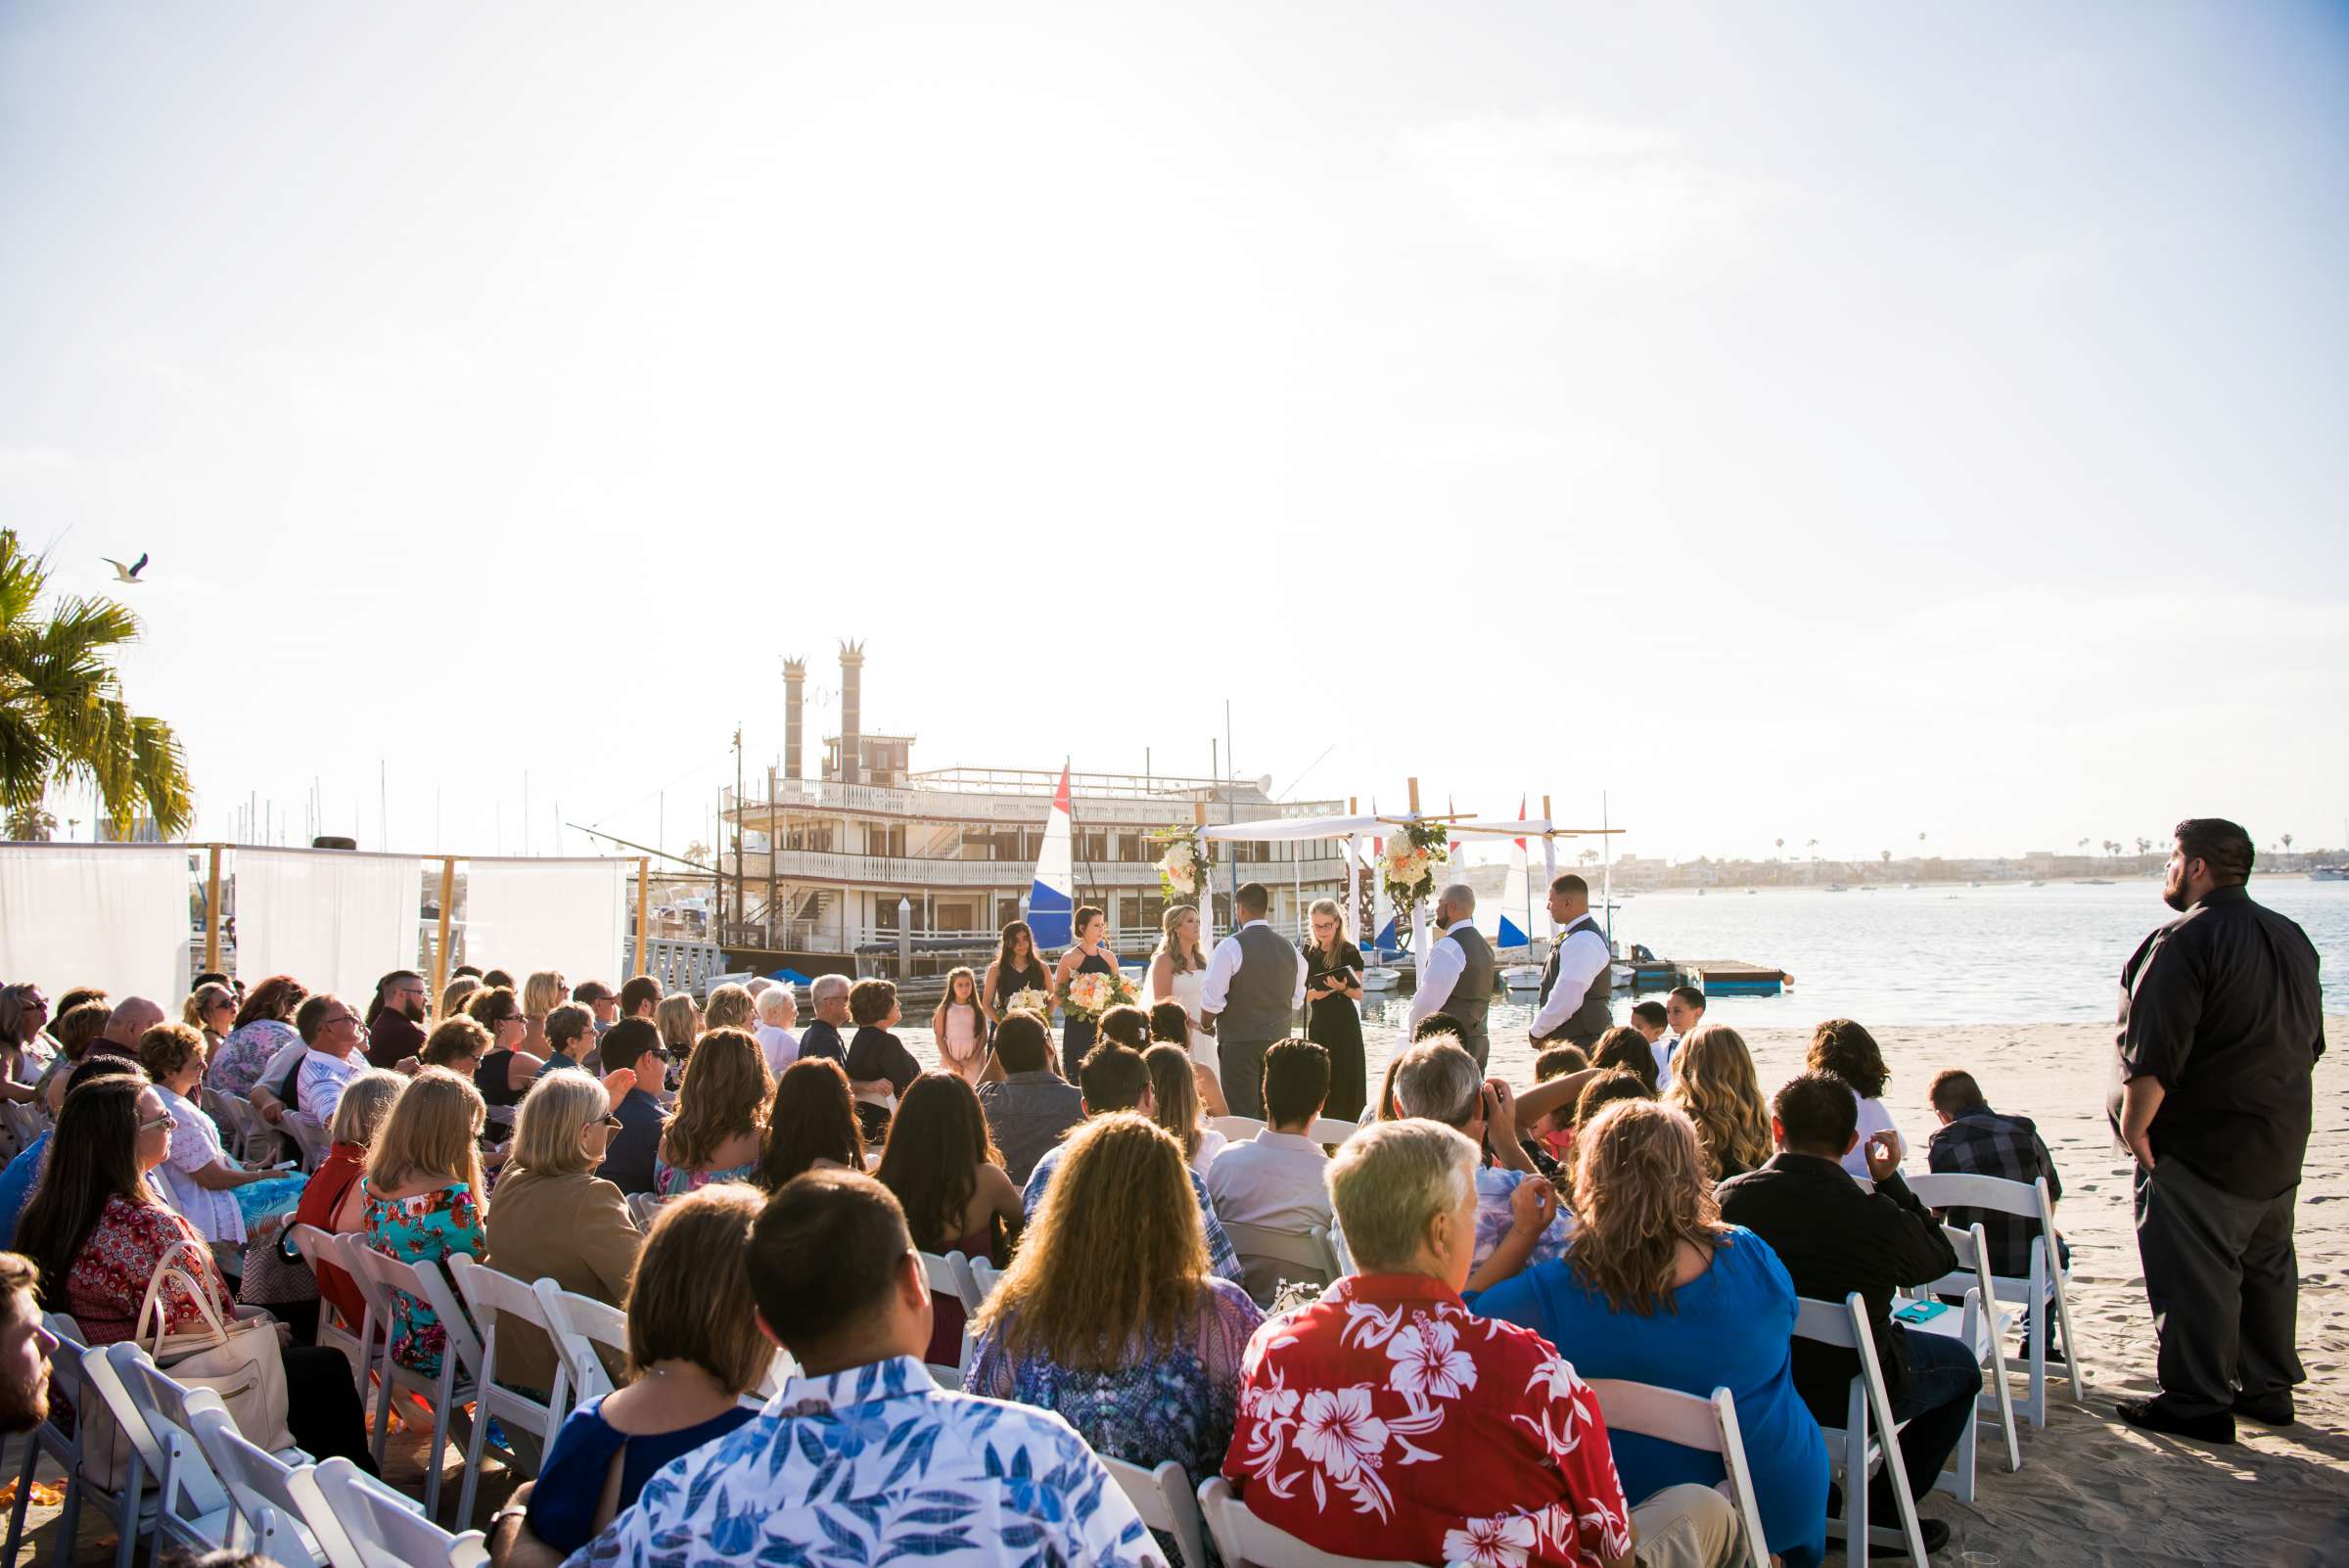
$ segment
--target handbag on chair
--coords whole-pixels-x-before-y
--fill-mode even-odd
[[[176,1261],[182,1252],[201,1250],[202,1243],[179,1241],[167,1248],[156,1266],[134,1324],[133,1342],[141,1344],[158,1366],[186,1388],[209,1388],[219,1397],[245,1439],[271,1453],[295,1447],[286,1419],[290,1394],[275,1321],[266,1315],[237,1316],[224,1321],[199,1279]],[[119,1491],[126,1482],[131,1444],[112,1422],[83,1464],[110,1491]],[[203,1319],[202,1327],[166,1333],[162,1292],[170,1279],[196,1304]]]

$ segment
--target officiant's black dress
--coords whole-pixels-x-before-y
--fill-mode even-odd
[[[1330,1085],[1324,1115],[1339,1120],[1359,1121],[1366,1103],[1366,1072],[1364,1042],[1357,1003],[1350,997],[1340,992],[1310,1001],[1309,1038],[1325,1048],[1330,1058]],[[1363,961],[1359,948],[1352,942],[1341,942],[1334,956],[1326,959],[1318,944],[1306,946],[1309,991],[1321,987],[1342,970],[1350,982],[1359,982]]]

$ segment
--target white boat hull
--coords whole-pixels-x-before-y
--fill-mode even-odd
[[[1400,980],[1400,970],[1382,965],[1366,966],[1361,975],[1361,984],[1365,992],[1384,992],[1396,990]]]

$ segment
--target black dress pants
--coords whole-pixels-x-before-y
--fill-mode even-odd
[[[2134,1187],[2137,1238],[2158,1343],[2157,1373],[2165,1405],[2184,1415],[2229,1410],[2237,1394],[2254,1398],[2286,1394],[2307,1376],[2296,1352],[2296,1258],[2293,1235],[2296,1187],[2267,1200],[2242,1197],[2213,1184],[2174,1157],[2161,1157],[2152,1171],[2137,1169]]]

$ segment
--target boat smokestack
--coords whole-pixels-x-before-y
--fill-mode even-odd
[[[794,658],[784,661],[784,674],[786,707],[785,717],[784,779],[795,782],[802,779],[803,717],[806,666],[803,660]]]
[[[840,645],[842,726],[840,769],[843,784],[861,783],[860,720],[861,716],[861,670],[864,660],[860,642],[844,641]]]

